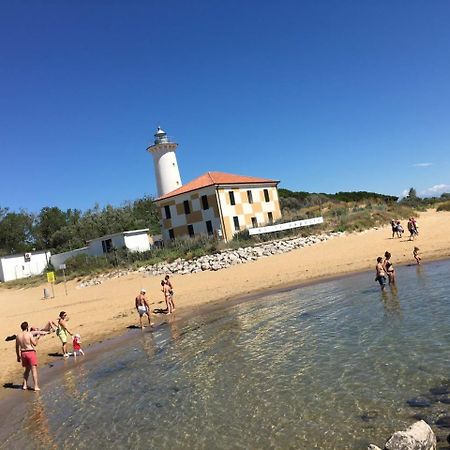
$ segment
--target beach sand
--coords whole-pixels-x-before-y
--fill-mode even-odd
[[[414,242],[408,241],[408,232],[400,239],[393,239],[390,226],[358,233],[347,234],[312,246],[269,257],[215,272],[202,272],[183,276],[175,275],[171,277],[174,287],[177,313],[196,310],[199,306],[214,302],[226,302],[239,296],[359,271],[374,270],[376,257],[389,250],[394,264],[415,264],[412,254],[413,246],[418,245],[424,263],[431,260],[450,257],[450,212],[436,212],[431,210],[421,214],[418,220],[420,235]],[[42,300],[44,285],[37,288],[15,289],[0,288],[0,382],[21,383],[22,366],[16,362],[14,341],[6,342],[4,337],[17,333],[21,322],[27,320],[31,325],[42,326],[50,319],[55,320],[62,309],[70,315],[69,329],[82,335],[83,348],[112,336],[126,332],[129,325],[138,325],[138,317],[134,307],[134,299],[141,288],[145,288],[152,308],[165,308],[159,282],[162,277],[147,276],[142,273],[134,273],[124,277],[108,280],[100,285],[78,289],[75,281],[67,282],[68,294],[65,296],[63,283],[55,285],[55,299]],[[56,360],[47,354],[61,352],[60,340],[54,334],[41,338],[37,348],[40,364]],[[367,281],[376,289],[372,274]],[[401,278],[396,283],[401,284]]]

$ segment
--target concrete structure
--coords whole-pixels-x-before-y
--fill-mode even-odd
[[[185,237],[194,237],[200,235],[214,235],[227,241],[231,240],[234,234],[239,231],[272,223],[281,218],[281,213],[277,189],[279,181],[268,179],[236,175],[219,172],[208,172],[189,183],[163,195],[155,200],[161,210],[162,222],[162,231],[164,240]]]
[[[41,251],[41,252],[26,253],[6,256],[0,258],[0,281],[5,282],[42,274],[47,266],[51,256],[50,252]]]
[[[85,247],[77,249],[57,254],[52,255],[51,258],[51,262],[54,268],[54,269],[59,270],[61,264],[62,264],[69,259],[78,255],[83,254],[89,255],[89,247]]]
[[[152,240],[152,245],[157,245],[157,236],[153,236],[153,240],[148,234],[149,229],[142,229],[140,230],[126,231],[113,234],[107,235],[87,241],[88,245],[89,246],[78,249],[58,254],[52,256],[51,261],[56,270],[60,265],[70,258],[81,254],[85,254],[91,256],[100,256],[111,252],[115,249],[120,249],[125,248],[133,252],[142,252],[150,250]]]
[[[87,241],[90,255],[93,256],[100,256],[106,253],[110,253],[114,249],[118,249],[125,248],[133,252],[142,252],[150,250],[150,243],[148,235],[149,229],[142,229],[140,230],[126,231],[109,235],[107,235]]]
[[[169,192],[181,187],[182,184],[175,152],[177,148],[178,144],[170,141],[166,134],[159,126],[154,136],[155,137],[154,144],[146,149],[153,155],[155,175],[156,179],[158,196],[162,196]]]

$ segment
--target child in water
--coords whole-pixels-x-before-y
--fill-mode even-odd
[[[83,355],[84,357],[84,352],[81,347],[81,338],[79,334],[75,334],[73,337],[72,341],[73,349],[73,356],[75,356],[75,357],[79,354]]]
[[[421,257],[419,255],[419,248],[415,246],[413,250],[413,255],[418,265],[419,264],[420,266]]]

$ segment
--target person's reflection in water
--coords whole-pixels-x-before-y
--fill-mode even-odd
[[[49,422],[46,412],[45,406],[43,402],[42,396],[36,396],[34,401],[31,404],[29,421],[30,423],[28,430],[35,440],[33,447],[36,448],[44,447],[50,449],[56,449],[57,447],[50,429]]]
[[[395,316],[400,316],[402,311],[401,310],[401,305],[398,296],[398,290],[396,285],[390,285],[390,293],[386,290],[381,292],[381,301],[383,305],[386,315],[392,316],[397,315]]]
[[[63,375],[64,394],[73,399],[74,399],[81,409],[88,399],[89,393],[85,387],[86,385],[85,380],[87,375],[86,370],[85,364],[81,363],[74,359],[74,366],[71,370],[66,370]]]
[[[148,333],[147,331],[147,333],[143,333],[141,337],[143,350],[147,353],[149,359],[153,359],[156,353],[156,345],[154,339],[153,332]]]
[[[167,321],[167,322],[174,345],[175,344],[179,341],[180,337],[180,333],[179,331],[177,322],[173,316]]]

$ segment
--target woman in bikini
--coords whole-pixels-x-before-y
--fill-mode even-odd
[[[395,270],[391,261],[390,260],[391,256],[390,252],[386,251],[384,255],[385,259],[383,263],[383,266],[385,270],[389,280],[389,284],[395,284],[395,281],[396,277]]]

